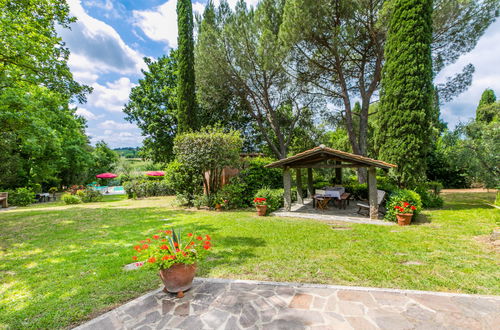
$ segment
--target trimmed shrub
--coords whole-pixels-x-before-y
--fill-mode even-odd
[[[8,191],[8,200],[9,204],[17,206],[27,206],[35,202],[35,194],[31,189],[27,188],[17,188],[16,190],[12,191]]]
[[[82,200],[76,195],[69,194],[65,194],[62,196],[62,200],[63,200],[65,204],[78,204],[82,203]]]
[[[390,194],[386,204],[386,210],[385,219],[391,221],[397,221],[396,216],[396,212],[394,208],[400,201],[407,202],[416,207],[414,214],[416,215],[422,211],[422,202],[419,194],[413,190],[397,189]]]
[[[173,191],[165,180],[156,181],[142,180],[141,181],[137,180],[138,181],[129,181],[124,183],[123,186],[128,198],[140,198],[158,196],[162,196],[173,195]]]

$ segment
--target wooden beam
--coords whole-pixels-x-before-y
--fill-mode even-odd
[[[284,205],[285,211],[290,211],[291,209],[291,181],[290,168],[286,166],[283,170],[283,174],[284,192]]]
[[[297,197],[297,201],[299,204],[303,204],[303,200],[302,181],[302,177],[301,170],[302,169],[298,168],[296,170],[296,179]]]
[[[310,165],[293,165],[289,167],[292,168],[352,168],[369,167],[368,165],[358,164],[343,164],[339,165],[331,164],[312,164]]]
[[[368,185],[369,191],[370,219],[378,219],[378,201],[376,173],[376,168],[371,166],[368,170]]]
[[[312,198],[312,197],[314,194],[313,177],[313,173],[312,168],[308,168],[307,171],[307,184],[308,198]]]

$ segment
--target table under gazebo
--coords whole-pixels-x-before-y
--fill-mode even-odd
[[[291,211],[291,170],[295,168],[296,174],[297,197],[298,203],[303,203],[302,194],[303,190],[302,185],[302,169],[307,169],[307,188],[308,196],[314,196],[313,177],[312,169],[316,168],[327,168],[336,169],[336,178],[341,178],[341,174],[342,168],[367,168],[368,172],[369,206],[369,211],[370,219],[378,219],[378,213],[377,190],[376,167],[387,170],[396,166],[396,165],[354,154],[329,148],[323,145],[314,148],[284,159],[266,165],[266,167],[273,168],[283,168],[284,196],[284,207],[286,211]]]

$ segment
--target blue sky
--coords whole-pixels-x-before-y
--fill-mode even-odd
[[[89,96],[86,104],[78,105],[78,113],[86,118],[88,122],[87,132],[93,144],[99,140],[103,140],[113,147],[140,146],[142,139],[139,129],[135,125],[124,121],[123,105],[127,103],[130,90],[141,77],[141,69],[145,68],[143,57],[156,58],[166,53],[171,47],[176,47],[177,29],[175,8],[177,0],[68,0],[72,14],[79,20],[72,25],[72,29],[59,31],[71,52],[69,64],[76,80],[94,87],[94,92]],[[498,95],[500,92],[500,20],[491,26],[473,51],[463,56],[454,64],[449,66],[436,78],[436,82],[444,81],[446,77],[461,71],[462,67],[469,63],[474,63],[476,70],[471,88],[451,102],[444,104],[441,108],[442,117],[453,128],[459,121],[466,121],[473,117],[476,105],[484,88],[493,88]],[[201,13],[207,0],[193,0],[193,7],[195,12]],[[247,0],[247,3],[254,5],[259,0]],[[230,5],[234,6],[237,0],[229,0]]]

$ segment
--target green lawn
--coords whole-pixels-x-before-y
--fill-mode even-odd
[[[0,328],[61,328],[76,324],[159,286],[159,278],[151,271],[122,271],[122,265],[132,262],[132,244],[166,226],[165,218],[171,219],[174,225],[211,234],[213,238],[214,248],[209,260],[201,265],[197,275],[207,277],[321,283],[489,294],[500,294],[499,254],[483,240],[500,221],[500,211],[486,204],[494,201],[494,193],[447,194],[445,208],[424,212],[420,224],[407,227],[343,224],[349,230],[332,230],[328,224],[314,221],[285,218],[259,218],[249,211],[228,212],[188,211],[170,207],[171,198],[155,198],[137,201],[108,196],[105,202],[72,206],[57,204],[47,204],[0,213]],[[405,262],[421,262],[405,266]]]

